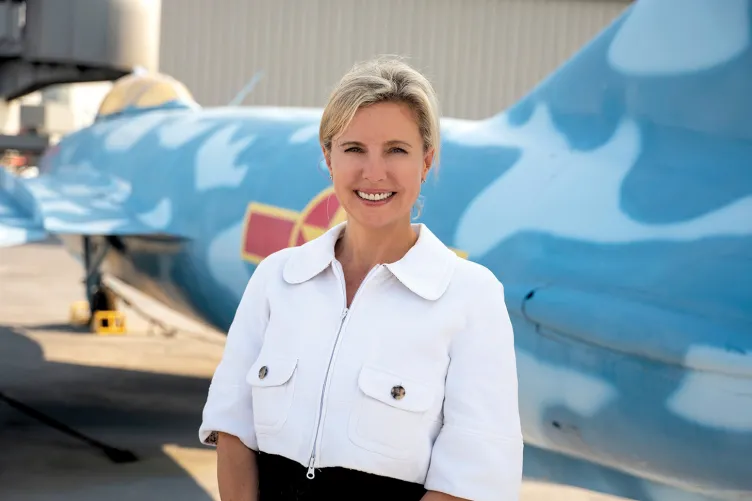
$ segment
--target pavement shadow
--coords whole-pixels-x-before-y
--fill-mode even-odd
[[[47,425],[0,400],[0,492],[0,499],[7,501],[75,500],[104,499],[111,501],[131,499],[152,500],[177,499],[188,501],[209,501],[213,499],[165,449],[171,447],[200,448],[197,433],[209,380],[205,378],[69,364],[47,361],[40,345],[23,334],[23,329],[0,325],[0,393],[29,407],[99,442],[132,452],[138,459],[133,463],[115,463],[99,449]]]
[[[54,331],[68,333],[91,335],[91,331],[87,325],[80,326],[67,323],[47,323],[49,324],[29,325],[25,325],[23,330],[34,331]]]

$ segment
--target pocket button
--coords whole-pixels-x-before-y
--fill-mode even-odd
[[[398,400],[402,399],[405,395],[405,388],[400,385],[395,385],[391,390],[391,395],[394,399]]]
[[[262,366],[259,370],[259,371],[258,375],[259,379],[264,379],[268,373],[268,367],[266,366]]]

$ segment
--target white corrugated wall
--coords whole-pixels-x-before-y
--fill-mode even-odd
[[[226,104],[259,70],[265,75],[244,103],[295,106],[323,106],[333,85],[354,62],[384,53],[403,55],[432,80],[439,94],[443,115],[466,118],[484,118],[513,103],[620,14],[630,4],[629,0],[163,0],[160,69],[185,83],[200,103],[206,106]]]

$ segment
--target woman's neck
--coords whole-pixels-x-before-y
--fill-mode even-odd
[[[344,234],[338,243],[336,251],[336,256],[343,266],[352,270],[358,270],[366,272],[378,264],[395,262],[401,259],[405,254],[417,241],[418,235],[408,220],[380,230],[367,229],[352,221],[348,221]]]

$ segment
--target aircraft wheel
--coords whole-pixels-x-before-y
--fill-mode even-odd
[[[117,311],[117,296],[109,289],[103,286],[97,289],[92,296],[91,309],[93,316],[96,311]]]
[[[123,313],[117,310],[117,297],[112,291],[102,285],[92,294],[91,308],[90,329],[97,334],[121,334],[125,333],[125,317]]]

